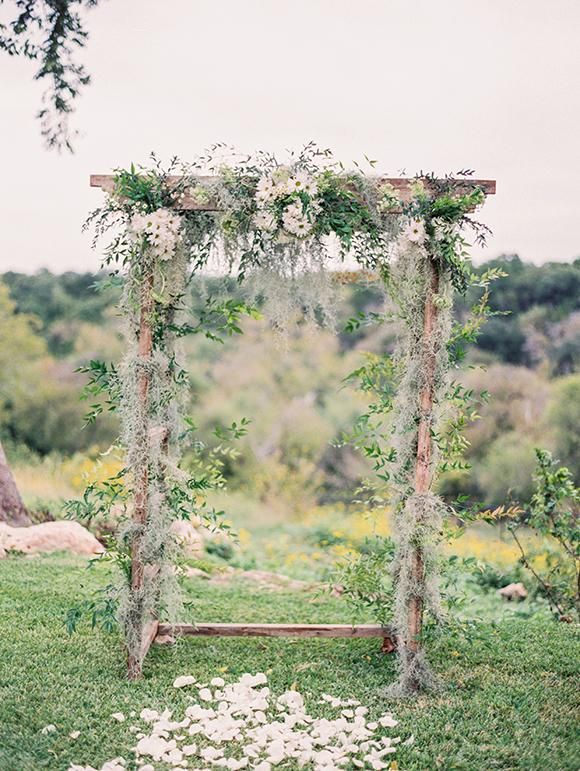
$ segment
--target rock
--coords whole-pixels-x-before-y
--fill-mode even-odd
[[[498,594],[504,599],[508,601],[516,600],[517,601],[523,600],[529,595],[522,582],[512,583],[498,590]]]
[[[64,550],[81,555],[95,555],[104,551],[102,544],[84,527],[79,522],[63,521],[54,521],[26,527],[12,527],[0,522],[0,549],[8,551],[16,551],[28,554],[46,553]]]
[[[183,549],[185,558],[199,558],[203,555],[204,549],[204,544],[203,537],[190,521],[179,519],[173,521],[171,525],[171,532],[175,535],[176,539]]]

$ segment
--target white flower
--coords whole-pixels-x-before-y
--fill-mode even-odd
[[[377,209],[382,213],[387,212],[399,206],[401,202],[399,193],[391,183],[384,183],[378,188],[377,195]]]
[[[181,218],[169,209],[160,208],[154,212],[146,214],[136,213],[131,219],[129,226],[129,233],[135,241],[141,241],[145,238],[155,254],[159,259],[168,260],[174,256],[178,241],[181,224]]]
[[[290,176],[286,184],[286,189],[288,193],[298,192],[302,191],[308,193],[311,197],[315,196],[317,192],[317,188],[315,180],[304,172],[300,172],[291,176]]]
[[[282,218],[284,230],[291,234],[303,238],[307,236],[311,228],[309,221],[303,212],[302,202],[296,201],[286,207]]]
[[[275,197],[276,191],[276,184],[272,178],[273,177],[263,177],[258,182],[256,189],[256,199],[261,203],[265,203]]]
[[[424,243],[426,237],[424,223],[420,220],[414,219],[410,220],[404,231],[403,235],[409,242],[419,244],[419,245]]]

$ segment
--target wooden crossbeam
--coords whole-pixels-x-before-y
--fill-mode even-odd
[[[492,195],[496,193],[496,180],[466,179],[460,178],[454,180],[457,192],[467,192],[476,187],[480,187],[486,195]],[[407,200],[412,192],[410,186],[417,180],[413,178],[399,177],[394,178],[386,177],[378,177],[381,183],[389,183],[398,191],[402,200]],[[201,204],[193,200],[190,195],[186,193],[174,208],[181,210],[217,211],[219,207],[212,201]],[[111,175],[93,174],[90,178],[90,186],[99,188],[109,193],[114,192],[115,182],[115,177]],[[167,176],[168,186],[177,185],[183,177],[177,176]],[[200,176],[200,181],[209,180],[212,178]],[[443,182],[445,180],[437,180]]]
[[[173,624],[159,623],[157,635],[213,636],[272,637],[323,638],[350,638],[359,637],[363,638],[374,637],[389,638],[394,637],[393,631],[388,627],[370,624],[357,625],[337,624],[269,624],[215,623],[183,624]]]

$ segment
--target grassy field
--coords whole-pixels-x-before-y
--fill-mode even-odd
[[[99,765],[118,755],[130,758],[129,748],[135,743],[128,724],[111,720],[111,713],[170,706],[180,711],[186,704],[186,695],[171,686],[176,675],[192,674],[204,682],[219,674],[232,679],[246,672],[267,672],[272,689],[279,693],[293,686],[303,692],[315,715],[324,708],[312,705],[324,691],[343,698],[355,697],[370,708],[371,718],[390,708],[400,721],[397,731],[403,740],[414,736],[413,744],[398,747],[394,768],[421,771],[429,769],[575,771],[580,767],[580,757],[573,717],[578,695],[577,665],[579,649],[573,628],[550,621],[513,619],[482,626],[473,642],[449,640],[435,644],[431,656],[446,685],[443,691],[412,703],[386,702],[381,690],[393,679],[394,660],[378,653],[378,640],[305,641],[241,639],[187,640],[171,648],[154,647],[147,660],[145,679],[135,684],[125,681],[123,653],[117,637],[84,628],[69,639],[62,623],[66,609],[104,580],[102,569],[86,571],[82,560],[62,555],[35,558],[11,557],[0,562],[0,767],[2,771],[65,770],[71,762]],[[351,616],[340,600],[311,598],[307,595],[213,586],[199,580],[190,580],[188,590],[198,620],[233,621],[351,621]],[[57,731],[44,735],[40,730],[53,723]],[[80,731],[76,741],[68,735]]]

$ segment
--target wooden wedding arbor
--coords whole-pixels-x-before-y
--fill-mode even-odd
[[[140,656],[128,653],[128,677],[134,680],[142,675],[142,663],[154,639],[169,636],[253,636],[258,637],[335,638],[374,637],[382,638],[382,652],[389,653],[396,649],[397,643],[392,629],[381,625],[305,624],[252,624],[230,623],[166,624],[153,618],[141,629]],[[427,495],[430,488],[430,468],[433,451],[433,439],[430,428],[434,405],[436,357],[434,351],[425,346],[423,362],[424,380],[419,398],[421,414],[415,458],[414,486],[416,495]],[[153,306],[152,285],[145,286],[141,298],[138,349],[140,358],[145,362],[150,358],[153,348],[153,335],[151,316]],[[430,292],[425,303],[423,318],[423,338],[429,339],[437,323],[438,309],[432,298],[438,291],[439,275],[434,259],[430,257]],[[416,596],[411,601],[407,623],[408,637],[407,647],[413,652],[418,651],[423,615],[422,600]],[[148,508],[148,480],[146,470],[143,477],[136,481],[135,501],[133,520],[137,528],[146,524]],[[145,567],[140,556],[140,541],[137,537],[132,544],[131,565],[131,589],[137,592],[143,587]],[[454,180],[455,190],[460,193],[479,188],[486,196],[496,194],[496,180],[469,179]],[[198,203],[186,192],[173,208],[178,210],[219,211],[214,202]],[[392,185],[403,202],[411,197],[412,178],[396,178],[380,177],[380,183]],[[95,174],[90,176],[90,185],[111,194],[115,188],[115,176]],[[140,371],[138,387],[140,401],[146,406],[150,387],[150,376],[147,367],[143,366]],[[421,549],[416,547],[413,554],[413,576],[419,583],[424,571],[424,561]],[[166,181],[170,187],[179,183],[181,177],[169,176]],[[450,180],[435,180],[436,185]]]

